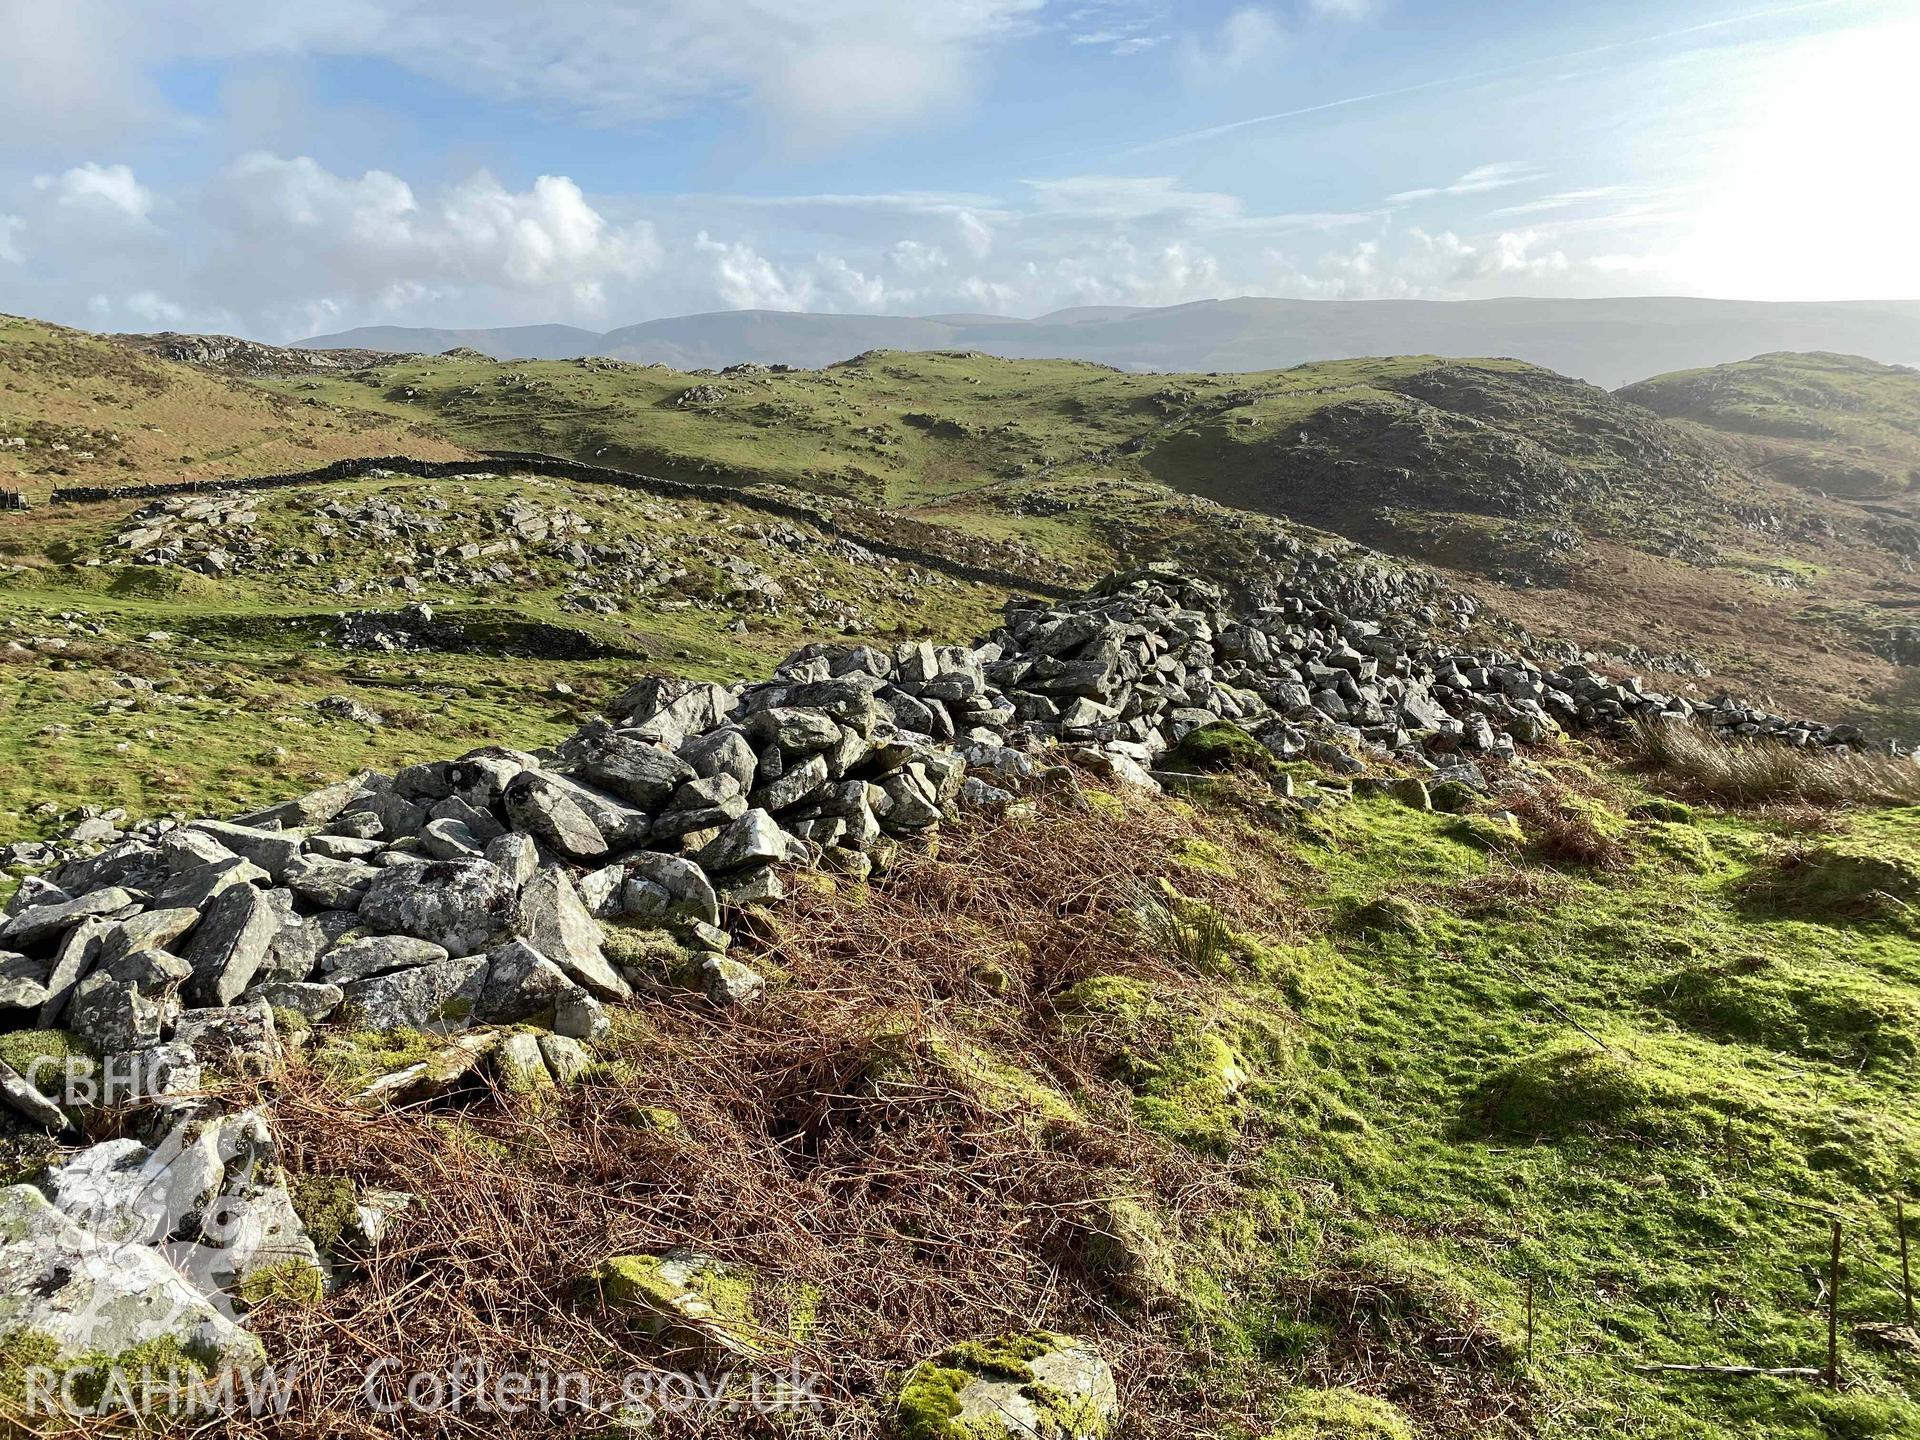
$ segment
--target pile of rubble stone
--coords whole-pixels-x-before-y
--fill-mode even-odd
[[[1216,587],[1148,571],[1066,604],[1013,603],[1001,630],[977,646],[814,644],[795,652],[769,680],[729,686],[644,678],[550,754],[489,747],[385,775],[362,775],[245,816],[113,830],[20,886],[0,917],[0,1028],[65,1031],[102,1060],[105,1102],[157,1101],[166,1124],[112,1161],[86,1150],[42,1184],[52,1208],[15,1196],[60,1243],[0,1263],[0,1285],[74,1271],[69,1216],[121,1182],[134,1189],[157,1144],[189,1145],[233,1122],[191,1097],[206,1066],[273,1065],[291,1021],[424,1030],[450,1036],[444,1055],[375,1083],[369,1101],[411,1095],[487,1064],[551,1082],[572,1075],[609,1022],[605,1008],[648,986],[694,983],[719,1005],[750,1003],[765,982],[730,955],[725,920],[735,908],[779,901],[787,867],[816,866],[859,877],[886,867],[898,842],[926,833],[959,806],[1002,807],[1038,783],[1066,782],[1065,760],[1149,788],[1170,749],[1195,728],[1231,720],[1277,755],[1357,770],[1367,755],[1453,772],[1562,731],[1609,731],[1640,720],[1691,716],[1725,733],[1811,747],[1859,744],[1856,732],[1772,716],[1728,699],[1704,707],[1571,664],[1465,649],[1294,599],[1253,612],[1230,612]],[[33,1077],[0,1063],[0,1095],[20,1125],[65,1130],[73,1115]],[[270,1174],[253,1182],[266,1256],[311,1252]],[[672,933],[678,970],[660,974],[655,949],[622,942],[655,929]]]

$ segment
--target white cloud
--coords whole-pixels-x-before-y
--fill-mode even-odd
[[[889,247],[888,256],[895,268],[908,275],[923,276],[945,269],[948,264],[947,256],[940,246],[904,238]]]
[[[389,170],[337,173],[312,158],[253,153],[202,181],[135,197],[135,179],[99,165],[0,197],[17,221],[0,224],[0,306],[112,329],[222,330],[281,340],[368,324],[472,325],[567,321],[603,329],[656,316],[723,308],[918,313],[959,310],[1027,314],[1082,304],[1161,305],[1244,293],[1341,298],[1602,292],[1638,249],[1610,231],[1594,239],[1605,264],[1585,262],[1557,225],[1448,230],[1396,227],[1392,212],[1249,214],[1239,197],[1161,176],[1070,175],[1016,185],[1008,195],[914,192],[770,197],[689,195],[661,199],[648,219],[555,175],[515,188],[482,171],[450,186],[423,186]],[[100,224],[76,205],[106,206],[111,198],[149,215],[143,224]]]
[[[954,218],[964,248],[977,260],[983,259],[991,252],[993,241],[993,231],[986,219],[973,210],[961,210]]]
[[[644,275],[660,263],[660,250],[650,225],[614,225],[591,206],[571,178],[541,175],[527,191],[511,192],[483,171],[423,203],[400,177],[374,169],[356,177],[337,176],[306,156],[289,159],[257,152],[239,159],[216,180],[208,202],[223,225],[229,252],[221,264],[255,272],[264,266],[323,295],[370,299],[393,309],[437,288],[474,286],[537,295],[569,313],[593,313],[603,303],[605,282]],[[241,278],[258,282],[268,277],[255,273]]]
[[[1159,217],[1177,217],[1198,221],[1231,219],[1240,215],[1243,207],[1239,197],[1225,193],[1183,190],[1172,177],[1075,176],[1049,180],[1024,182],[1040,213],[1101,221],[1137,221]]]
[[[1284,27],[1271,10],[1252,5],[1232,11],[1210,38],[1189,37],[1182,46],[1182,62],[1191,81],[1198,85],[1217,85],[1269,73],[1285,54],[1289,40]]]
[[[536,102],[600,124],[631,124],[675,115],[706,99],[749,100],[771,114],[783,136],[809,141],[871,135],[880,124],[911,121],[965,96],[983,50],[1026,29],[1045,0],[947,0],[925,5],[883,0],[662,0],[612,6],[600,0],[464,0],[460,5],[346,0],[177,0],[163,7],[131,0],[0,0],[0,122],[29,123],[40,140],[80,127],[129,123],[155,104],[141,97],[140,74],[165,63],[293,56],[381,60],[453,88],[494,98]]]
[[[814,297],[814,285],[806,276],[785,272],[746,243],[717,241],[701,230],[694,241],[695,252],[712,257],[712,282],[719,297],[729,308],[748,309],[806,310]]]
[[[1310,0],[1309,8],[1316,14],[1333,19],[1347,21],[1356,21],[1369,18],[1379,11],[1384,0]]]
[[[148,219],[153,207],[153,193],[137,180],[129,166],[124,164],[102,165],[88,161],[59,175],[39,175],[33,181],[35,189],[49,195],[60,206],[142,222]]]
[[[1401,191],[1388,196],[1387,203],[1393,205],[1407,204],[1438,197],[1453,197],[1483,193],[1540,179],[1544,173],[1532,165],[1521,162],[1506,161],[1486,164],[1471,169],[1448,184]]]

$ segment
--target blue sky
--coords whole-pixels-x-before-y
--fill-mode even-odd
[[[1920,2],[1904,0],[1493,3],[1416,0],[1187,0],[649,0],[645,5],[513,0],[0,0],[0,308],[97,328],[191,327],[283,339],[365,323],[472,325],[563,321],[598,329],[686,311],[739,308],[1034,314],[1073,304],[1164,304],[1245,293],[1337,299],[1680,293],[1762,299],[1910,298],[1920,294],[1913,75],[1920,72]]]

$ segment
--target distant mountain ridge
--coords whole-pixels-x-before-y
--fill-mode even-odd
[[[661,318],[600,333],[563,325],[446,329],[375,326],[307,338],[299,346],[430,354],[465,346],[500,359],[556,359],[588,354],[686,369],[715,369],[744,362],[818,368],[871,349],[967,349],[1012,358],[1081,359],[1135,371],[1202,372],[1271,369],[1313,361],[1399,354],[1512,357],[1612,388],[1653,375],[1735,361],[1770,351],[1840,351],[1895,364],[1920,364],[1920,302],[1752,302],[1682,298],[1317,301],[1244,297],[1166,307],[1081,306],[1028,320],[967,315],[903,316],[740,310]]]

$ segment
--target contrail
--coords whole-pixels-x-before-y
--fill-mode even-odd
[[[1411,85],[1356,95],[1235,121],[1126,147],[1120,154],[1144,154],[1172,148],[1249,128],[1347,107],[1499,77],[1543,65],[1559,63],[1789,14],[1835,8],[1850,0],[1806,0],[1802,3],[1772,8],[1653,34],[1625,39],[1550,56],[1538,57],[1511,65],[1440,78]]]

